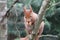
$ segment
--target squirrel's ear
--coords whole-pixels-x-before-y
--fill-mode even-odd
[[[30,5],[30,12],[32,12],[32,7]]]
[[[24,14],[26,11],[26,7],[24,5],[23,11],[24,9]]]

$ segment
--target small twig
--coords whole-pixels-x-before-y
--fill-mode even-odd
[[[13,7],[19,0],[16,0],[7,11],[5,15],[4,14],[3,18],[1,22],[3,22],[3,21],[7,16],[8,18],[8,14]]]
[[[46,11],[50,9],[50,8],[55,6],[59,4],[60,4],[60,2],[59,2],[52,4],[48,9],[47,7]]]
[[[58,38],[58,36],[56,35],[51,35],[47,34],[49,35],[42,35],[37,37],[44,37],[49,36],[50,37],[54,37]]]
[[[20,32],[16,26],[17,23],[17,17],[18,17],[17,10],[15,9],[15,12],[16,12],[16,20],[15,20],[15,27],[17,31],[19,33],[18,37],[19,36],[20,39]],[[15,7],[14,7],[15,8]]]

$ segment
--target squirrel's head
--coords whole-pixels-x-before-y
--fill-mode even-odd
[[[30,9],[26,9],[28,8],[24,7],[24,14],[26,18],[27,18],[31,17],[32,11],[32,7],[30,5]]]

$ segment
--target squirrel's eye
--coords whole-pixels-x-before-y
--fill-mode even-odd
[[[31,15],[30,17],[32,17]]]
[[[30,18],[32,17],[31,15]]]
[[[27,18],[26,16],[25,18]]]

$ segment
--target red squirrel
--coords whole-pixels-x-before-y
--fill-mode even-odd
[[[30,27],[32,26],[30,25],[33,25],[36,21],[37,19],[38,21],[38,15],[34,12],[33,11],[31,6],[30,5],[30,9],[26,9],[26,7],[24,7],[24,22],[26,29],[28,32],[28,33],[32,33],[32,31]],[[42,34],[44,27],[44,21],[42,21],[40,27],[39,28],[39,32],[38,30],[39,34]]]

